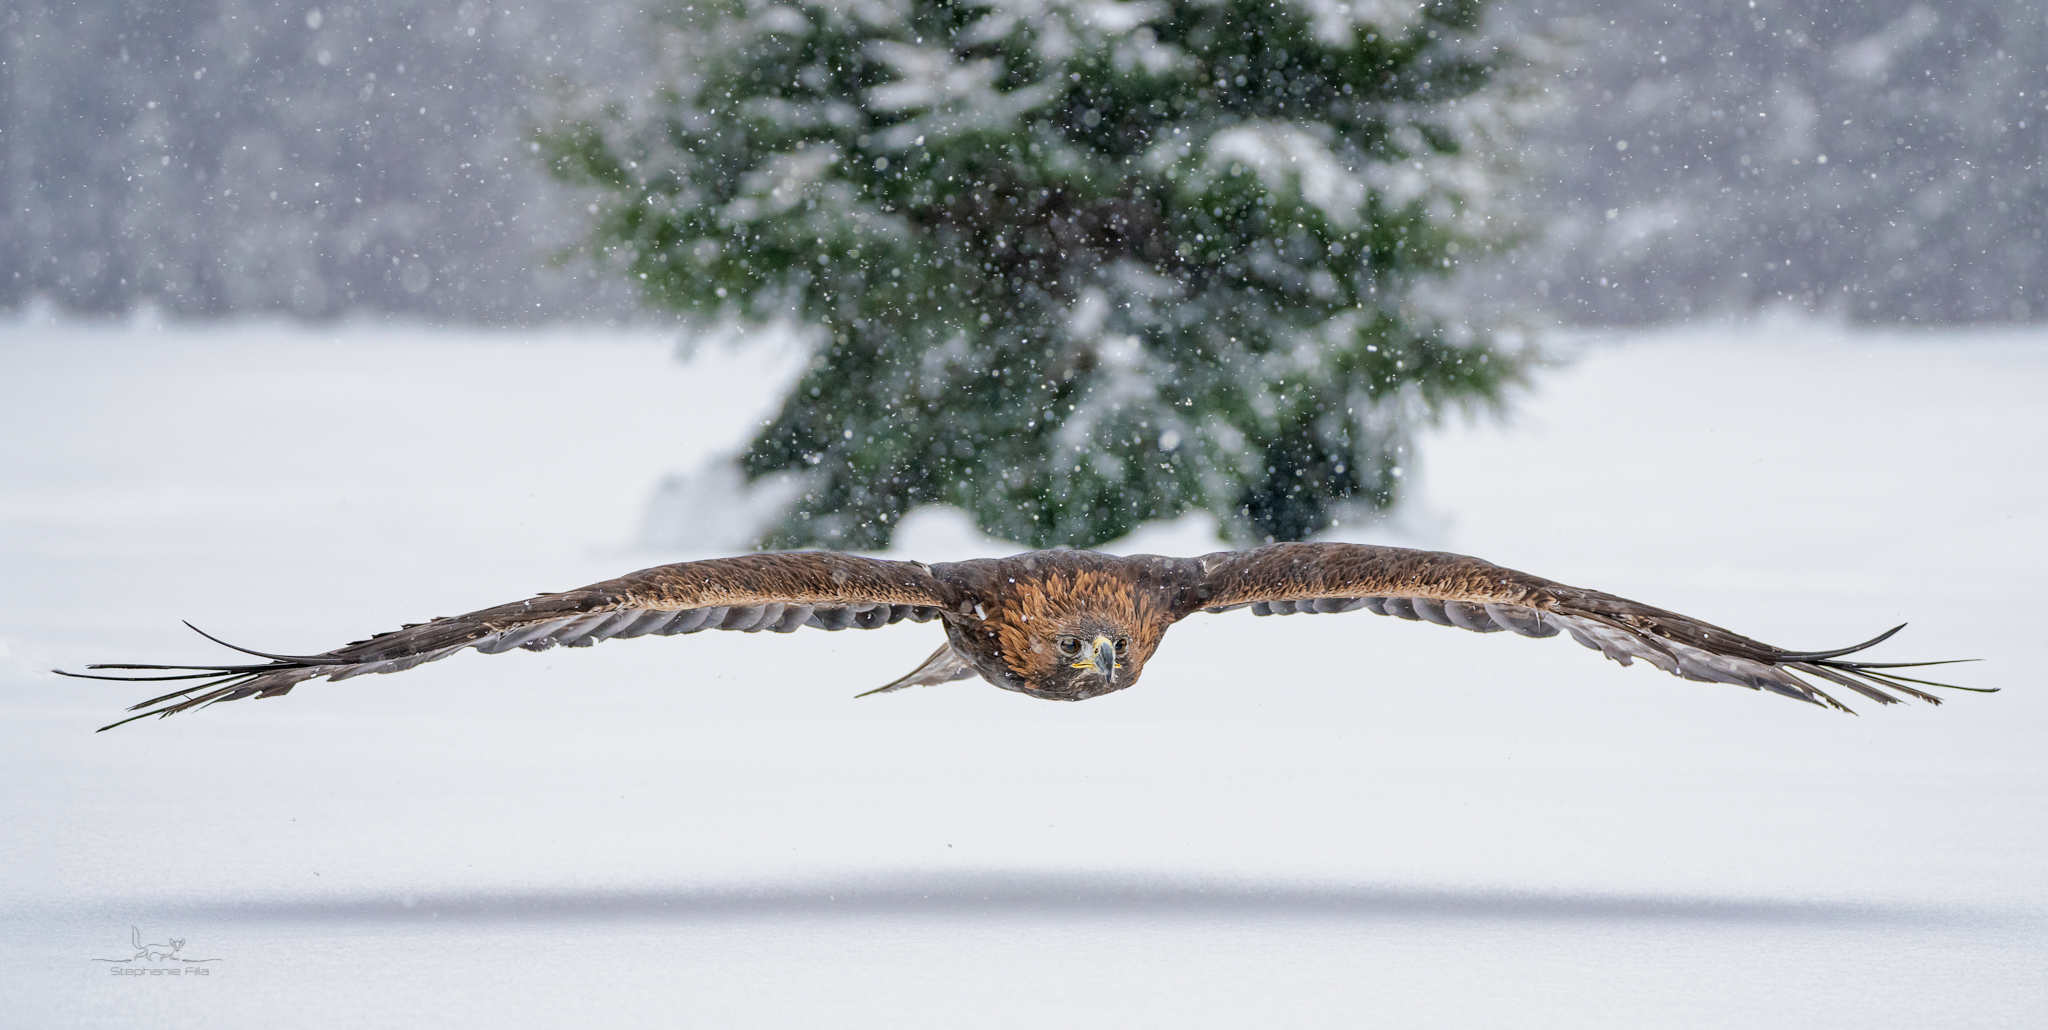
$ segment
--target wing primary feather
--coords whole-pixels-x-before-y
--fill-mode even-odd
[[[1790,666],[1798,671],[1821,678],[1852,690],[1881,704],[1892,704],[1899,703],[1899,699],[1873,686],[1862,683],[1838,671],[1810,663],[1797,663]],[[1915,695],[1938,704],[1939,700],[1918,691],[1912,691]]]
[[[151,707],[169,701],[174,698],[187,697],[194,692],[253,678],[253,674],[246,676],[234,676],[217,678],[211,682],[194,686],[135,704],[130,706],[127,710],[134,711]]]
[[[1851,666],[1824,662],[1796,663],[1787,666],[1814,675],[1821,676],[1833,682],[1842,682],[1842,678],[1848,678],[1858,682],[1868,681],[1869,685],[1898,691],[1933,704],[1941,704],[1940,699],[1908,685],[1886,679],[1879,674],[1869,673]]]
[[[229,676],[130,706],[129,711],[148,710],[100,728],[94,732],[102,732],[153,715],[162,717],[216,700],[226,700],[226,695],[257,678],[258,674],[250,673]],[[191,693],[213,687],[219,688],[198,698],[189,697]],[[182,701],[159,709],[154,707],[175,698],[186,698]]]
[[[1850,676],[1867,678],[1885,689],[1894,690],[1933,705],[1939,705],[1944,702],[1940,697],[1899,682],[1888,680],[1866,673],[1857,672],[1848,674]]]
[[[1805,701],[1822,708],[1831,707],[1842,712],[1853,715],[1859,714],[1821,689],[1810,684],[1800,683],[1801,688],[1807,693],[1803,695],[1790,689],[1767,683],[1766,688],[1787,697]]]
[[[1851,646],[1823,652],[1782,653],[1773,657],[1786,661],[1815,661],[1835,658],[1867,649],[1888,639],[1903,629],[1908,624],[1902,623],[1867,641]]]
[[[106,731],[159,713],[152,711],[145,712],[122,719],[114,723],[101,727],[95,731],[97,733]]]
[[[245,664],[230,666],[204,666],[145,663],[99,663],[86,666],[90,669],[185,670],[209,670],[225,672],[265,667]],[[52,670],[63,675],[79,675],[58,670]]]
[[[186,626],[210,641],[240,652],[281,662],[316,664],[352,664],[359,660],[332,656],[297,656],[279,655],[252,650],[228,643],[202,631],[188,621],[184,621]]]
[[[1956,685],[1903,676],[1893,673],[1883,673],[1871,672],[1858,668],[1860,674],[1883,680],[1897,680],[1929,686],[1974,692],[1989,693],[1999,692],[2001,688],[1979,688]]]
[[[49,670],[54,674],[67,677],[103,681],[130,682],[150,682],[216,678],[218,673],[228,671],[228,668],[208,671],[169,676],[106,676],[74,673],[61,670]],[[93,668],[100,668],[105,666],[89,666]]]
[[[1825,662],[1830,665],[1855,668],[1859,670],[1874,669],[1908,668],[1981,661],[1983,659],[1953,659],[1933,661],[1884,663],[1862,662]],[[1997,689],[1995,688],[1956,688],[1960,689]],[[1796,658],[1798,656],[1779,656]]]

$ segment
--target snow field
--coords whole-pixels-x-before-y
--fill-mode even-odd
[[[479,1024],[1234,1025],[1288,1021],[1403,1026],[2024,1026],[2048,1005],[2046,705],[2029,686],[2048,454],[2048,341],[2037,330],[1883,334],[1774,320],[1568,340],[1508,425],[1451,423],[1425,440],[1411,504],[1395,523],[1354,537],[1453,549],[1697,615],[1786,646],[1836,646],[1911,620],[1881,657],[1983,657],[1954,677],[2007,691],[1840,716],[1764,695],[1616,666],[1568,642],[1466,634],[1376,617],[1199,617],[1177,628],[1137,688],[1083,705],[1049,705],[970,682],[852,701],[928,654],[938,630],[702,636],[450,661],[92,735],[141,692],[43,675],[50,666],[217,656],[178,619],[249,646],[297,654],[381,629],[700,554],[639,545],[656,483],[737,444],[795,370],[792,356],[704,349],[685,364],[658,331],[570,330],[506,334],[382,326],[97,324],[20,320],[0,328],[0,620],[0,798],[1,1025]],[[205,979],[117,981],[90,958],[116,955],[133,926],[222,960]],[[925,560],[1004,551],[941,510],[915,515],[896,550]],[[1196,521],[1142,531],[1129,549],[1195,553],[1216,547]]]

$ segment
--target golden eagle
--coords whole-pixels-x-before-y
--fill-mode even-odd
[[[1083,700],[1135,685],[1169,627],[1190,615],[1249,609],[1258,616],[1365,611],[1479,632],[1508,630],[1531,638],[1564,634],[1626,666],[1636,658],[1685,679],[1733,684],[1849,710],[1810,680],[1820,680],[1886,704],[1898,701],[1891,691],[1939,704],[1917,686],[1951,687],[1902,675],[1898,669],[1943,663],[1877,663],[1841,660],[1890,637],[1900,626],[1858,646],[1796,653],[1694,619],[1602,592],[1573,587],[1453,553],[1339,543],[1283,543],[1190,559],[1058,550],[933,565],[824,552],[767,553],[659,566],[584,587],[404,627],[316,655],[273,655],[218,643],[268,661],[258,664],[204,665],[107,664],[88,668],[129,672],[86,679],[204,681],[131,707],[141,713],[111,725],[241,698],[280,696],[303,680],[403,671],[472,647],[484,653],[589,646],[602,640],[719,630],[791,632],[805,626],[831,630],[941,621],[947,642],[911,673],[869,694],[978,676],[999,687],[1051,700]]]

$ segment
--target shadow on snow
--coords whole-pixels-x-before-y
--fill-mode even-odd
[[[1069,871],[990,870],[952,873],[905,872],[839,879],[611,890],[457,892],[210,903],[191,906],[193,913],[247,919],[367,921],[496,920],[576,921],[633,919],[694,920],[832,916],[930,918],[1142,916],[1200,918],[1306,918],[1375,921],[1445,920],[1650,923],[1661,922],[1836,925],[1940,922],[1932,912],[1895,906],[1756,898],[1550,892],[1451,888],[1427,889],[1335,882],[1287,882]]]

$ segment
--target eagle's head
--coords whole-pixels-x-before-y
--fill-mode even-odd
[[[1133,686],[1173,619],[1163,597],[1112,566],[1088,552],[1059,552],[1011,571],[1024,574],[1006,576],[995,607],[973,625],[963,625],[959,651],[972,656],[986,678],[1000,686],[1043,699],[1079,701]]]
[[[1157,638],[1146,640],[1141,627],[1127,625],[1110,615],[1088,612],[1055,622],[1050,620],[1042,629],[1031,633],[1012,666],[1022,682],[1021,691],[1044,699],[1083,700],[1122,689],[1136,682]]]

